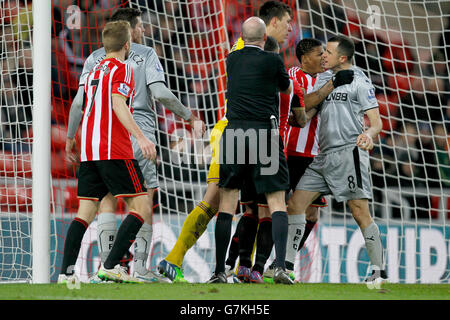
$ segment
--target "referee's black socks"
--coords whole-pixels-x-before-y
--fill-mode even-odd
[[[215,228],[216,257],[216,265],[215,274],[225,271],[225,263],[226,255],[230,240],[231,235],[232,223],[233,216],[234,215],[222,212],[219,212],[217,218]]]
[[[275,247],[276,261],[276,267],[281,267],[285,270],[285,262],[286,250],[288,231],[288,221],[287,212],[283,211],[277,211],[272,214],[272,234],[273,242]]]

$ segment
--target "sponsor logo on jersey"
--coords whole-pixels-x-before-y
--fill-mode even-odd
[[[371,99],[375,99],[375,92],[373,88],[372,88],[368,90],[368,98]]]
[[[337,101],[347,101],[348,99],[348,93],[342,92],[332,92],[326,99],[326,101],[332,101],[330,100]]]
[[[128,96],[130,92],[130,87],[125,84],[126,83],[121,83],[118,89],[118,91],[124,95],[124,96]]]

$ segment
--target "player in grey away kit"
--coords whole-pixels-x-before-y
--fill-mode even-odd
[[[358,67],[352,66],[351,62],[354,52],[354,43],[341,35],[330,39],[322,57],[324,66],[327,71],[318,75],[313,91],[317,90],[335,76],[336,72],[343,70],[354,70],[354,79],[352,83],[338,87],[329,94],[318,108],[321,121],[319,136],[320,151],[306,170],[288,203],[289,215],[305,215],[305,210],[316,198],[322,195],[332,194],[338,202],[347,201],[353,216],[361,230],[372,266],[372,275],[366,281],[378,284],[388,281],[384,269],[383,248],[378,227],[372,219],[369,210],[369,200],[372,196],[369,172],[369,152],[373,147],[373,141],[381,130],[382,126],[373,84]],[[370,127],[364,131],[363,124],[364,113],[370,121]],[[293,237],[288,237],[288,246],[293,245],[294,241],[299,241]],[[304,233],[305,223],[298,225],[300,234]]]
[[[194,131],[194,136],[201,136],[205,130],[205,124],[193,115],[191,111],[182,105],[175,95],[166,87],[164,71],[156,53],[153,48],[142,45],[142,41],[144,29],[142,23],[140,10],[131,8],[125,8],[116,10],[110,21],[125,20],[130,22],[132,38],[131,50],[129,57],[125,62],[132,66],[135,82],[135,95],[133,101],[133,117],[136,122],[147,138],[156,144],[155,132],[156,128],[156,118],[151,102],[151,95],[167,108],[181,118],[188,121]],[[68,132],[66,143],[66,153],[71,161],[76,161],[76,156],[73,151],[75,147],[75,135],[82,116],[83,90],[85,80],[92,68],[105,57],[105,51],[103,47],[94,52],[86,59],[79,83],[79,90],[72,104],[69,117]],[[117,230],[115,211],[116,210],[117,200],[109,193],[100,203],[97,228],[99,249],[102,265],[106,259],[113,244]],[[160,281],[167,282],[167,280],[148,270],[146,266],[152,239],[152,222],[150,217],[150,221],[145,221],[136,237],[135,243],[134,266],[134,276],[142,281],[155,282]],[[156,163],[145,159],[142,154],[136,140],[132,136],[132,144],[135,158],[138,162],[144,177],[150,204],[152,204],[154,191],[158,186]],[[94,283],[101,281],[96,275],[89,280]]]

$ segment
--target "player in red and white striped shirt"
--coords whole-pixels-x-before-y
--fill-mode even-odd
[[[71,277],[75,277],[74,268],[85,231],[96,215],[101,199],[110,192],[116,197],[123,197],[130,211],[120,226],[113,246],[106,260],[98,272],[100,278],[121,282],[140,282],[140,280],[130,276],[124,268],[120,266],[120,261],[133,242],[145,219],[149,218],[151,212],[141,170],[134,157],[130,138],[130,134],[135,137],[144,156],[150,160],[156,159],[156,147],[141,131],[132,116],[131,104],[134,92],[134,79],[132,69],[124,63],[130,53],[131,41],[130,24],[125,21],[107,22],[102,33],[106,57],[91,72],[85,82],[83,115],[82,124],[81,161],[78,178],[78,187],[79,207],[77,215],[70,225],[65,241],[63,262],[58,282],[72,281]]]
[[[294,67],[289,70],[290,76],[296,79],[305,92],[304,99],[306,110],[306,118],[304,122],[296,115],[296,121],[300,124],[300,128],[293,125],[288,127],[286,138],[286,142],[290,180],[290,188],[294,191],[300,179],[307,168],[319,151],[318,137],[320,124],[320,117],[317,113],[317,109],[321,103],[334,89],[334,82],[331,80],[318,90],[311,92],[315,82],[316,75],[324,71],[322,65],[323,46],[321,42],[315,39],[303,39],[296,45],[296,55],[300,63],[300,67]],[[301,249],[319,217],[318,207],[328,206],[323,197],[318,197],[306,211],[306,222],[305,215],[288,215],[289,222],[288,243],[286,254],[286,265],[287,269],[293,270],[295,258],[297,251]],[[292,204],[290,199],[288,206]]]
[[[317,109],[313,108],[306,113],[306,117],[299,118],[299,113],[293,110],[295,115],[287,125],[284,139],[288,162],[290,181],[290,189],[294,190],[300,178],[304,173],[306,169],[313,159],[318,153],[319,148],[318,141],[318,135],[320,122],[320,118],[317,113]],[[315,80],[315,76],[323,70],[321,63],[321,58],[323,51],[323,46],[320,41],[313,39],[303,39],[296,45],[296,53],[300,66],[291,67],[288,72],[291,78],[298,82],[305,94],[305,105],[307,94],[312,90]],[[310,232],[313,228],[318,218],[318,210],[317,206],[326,206],[326,202],[324,198],[318,198],[314,203],[307,211],[307,222],[304,233],[302,236],[300,246],[296,248],[287,248],[286,257],[286,268],[289,270],[294,270],[295,255],[304,243]],[[289,233],[296,232],[297,216],[288,215],[289,225]],[[280,110],[290,107],[290,101],[287,106],[282,104]],[[285,99],[285,104],[289,102]]]
[[[134,94],[134,77],[131,67],[116,58],[103,59],[91,72],[86,79],[85,93],[85,104],[83,109],[81,143],[81,161],[92,161],[118,159],[134,159],[129,131],[123,126],[113,110],[113,96],[117,95],[128,100],[128,105],[132,114],[132,101]]]

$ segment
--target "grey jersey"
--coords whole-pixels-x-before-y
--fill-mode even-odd
[[[156,129],[156,123],[155,112],[152,106],[151,99],[151,93],[148,86],[157,82],[165,82],[164,71],[156,53],[153,48],[132,42],[129,58],[125,62],[131,65],[134,74],[135,84],[135,95],[133,101],[133,117],[140,127],[153,131]],[[86,60],[80,78],[79,85],[83,85],[89,73],[97,63],[104,59],[106,55],[103,47],[93,52]]]
[[[364,112],[370,109],[378,107],[377,101],[375,97],[375,90],[371,82],[359,67],[352,66],[351,69],[354,70],[354,81],[350,84],[341,86],[333,90],[331,94],[324,100],[320,109],[320,116],[321,122],[319,132],[319,139],[320,153],[328,153],[342,148],[343,147],[356,144],[357,137],[363,132],[363,122]],[[316,91],[332,78],[333,74],[331,69],[318,75],[313,90]]]

